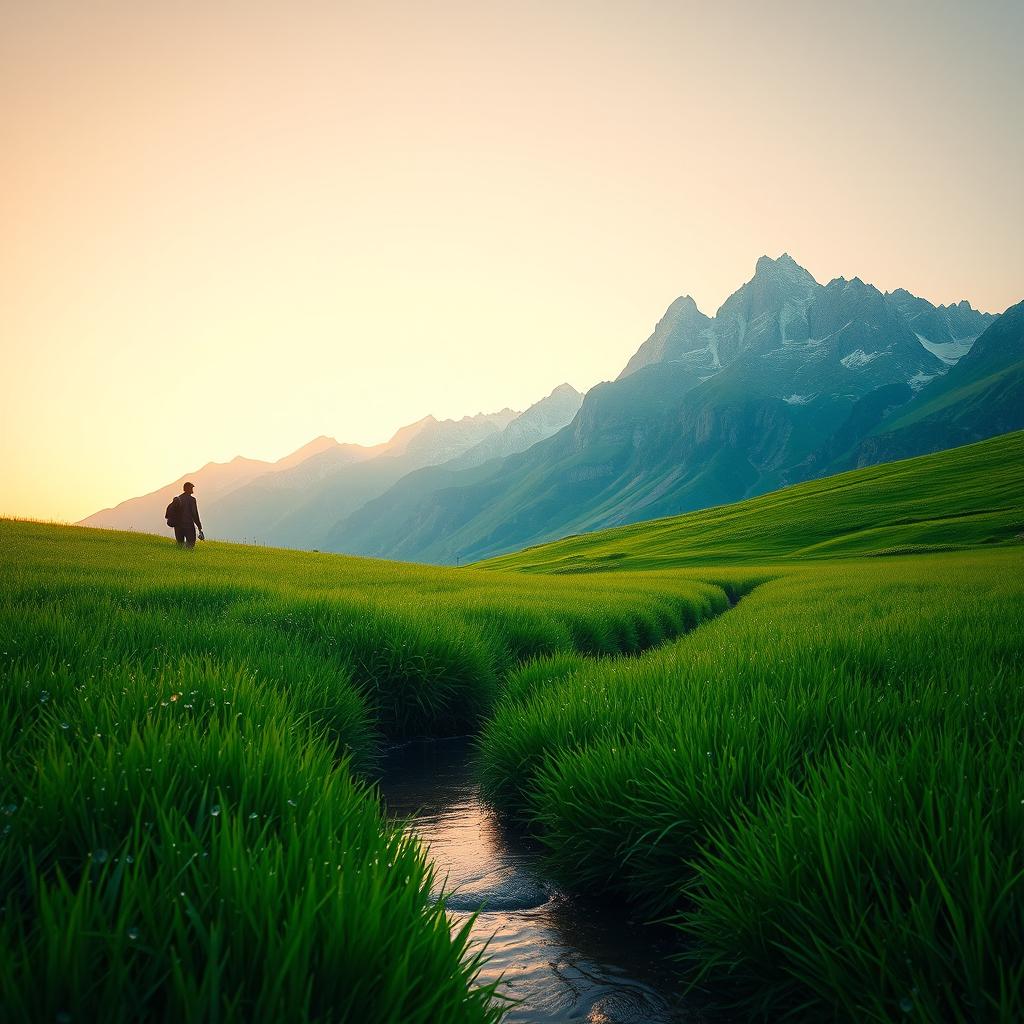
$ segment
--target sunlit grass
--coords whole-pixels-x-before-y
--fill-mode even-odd
[[[451,935],[445,912],[430,900],[434,880],[419,844],[384,819],[375,791],[363,781],[384,741],[411,735],[445,735],[474,728],[489,712],[509,673],[534,656],[641,651],[728,604],[722,590],[694,579],[607,580],[591,586],[219,545],[188,553],[152,537],[0,522],[0,750],[0,1002],[5,1020],[47,1020],[488,1021],[501,1012],[487,987],[472,987],[479,956],[467,950],[468,930]]]
[[[1024,1018],[1020,941],[1024,904],[1018,837],[1024,829],[1024,662],[1024,553],[1018,550],[842,562],[779,570],[728,613],[639,660],[552,659],[517,672],[478,742],[485,790],[493,801],[533,827],[548,851],[549,865],[571,886],[630,900],[650,919],[669,918],[690,937],[689,956],[704,981],[722,981],[721,993],[748,1013],[820,1018],[887,1021],[911,1008],[922,1020]]]
[[[954,550],[1015,541],[1024,531],[1024,430],[954,449],[895,463],[878,465],[781,489],[749,500],[649,522],[641,522],[569,538],[492,559],[483,565],[497,569],[552,573],[614,572],[694,566],[757,564],[855,556]]]

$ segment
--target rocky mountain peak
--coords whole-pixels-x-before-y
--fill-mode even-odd
[[[675,299],[668,309],[667,313],[683,314],[689,314],[700,313],[699,307],[697,306],[696,302],[690,294],[686,294]]]
[[[651,363],[673,361],[691,353],[707,349],[708,342],[704,334],[713,321],[701,312],[690,295],[683,295],[673,301],[657,324],[652,334],[634,355],[622,372],[620,378],[626,376]]]
[[[820,286],[810,273],[786,253],[774,260],[767,256],[760,257],[757,261],[753,278],[731,295],[717,312],[716,318],[726,315],[757,316],[780,309],[786,302],[802,302],[808,300]]]
[[[748,283],[767,278],[780,283],[785,283],[808,287],[818,285],[813,276],[787,253],[784,253],[775,260],[763,254],[756,262],[754,278]]]

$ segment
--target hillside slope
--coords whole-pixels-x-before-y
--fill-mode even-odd
[[[1024,301],[1010,308],[978,338],[971,350],[942,378],[918,394],[904,407],[892,410],[857,447],[849,461],[860,465],[935,451],[969,443],[990,436],[1024,428]]]
[[[608,569],[666,568],[675,565],[756,563],[774,560],[925,550],[1019,541],[1024,534],[1024,430],[971,445],[904,461],[865,468],[798,485],[746,501],[664,519],[569,538],[481,563],[484,568],[574,572]]]

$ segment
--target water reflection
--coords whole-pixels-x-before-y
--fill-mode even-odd
[[[483,983],[500,980],[499,992],[518,1001],[506,1019],[510,1022],[554,1022],[589,1021],[598,1024],[628,1024],[697,1021],[695,1013],[685,1011],[676,994],[682,988],[667,959],[669,951],[662,933],[635,924],[606,908],[562,894],[542,873],[538,849],[505,828],[491,810],[481,803],[469,768],[470,748],[466,739],[414,742],[392,750],[380,786],[390,813],[410,819],[410,827],[426,842],[438,871],[439,886],[450,892],[449,907],[454,925],[462,925],[471,912],[483,906],[474,928],[476,941],[488,941],[489,959],[480,976]]]

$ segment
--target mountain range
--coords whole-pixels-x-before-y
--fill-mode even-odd
[[[466,466],[522,450],[570,422],[584,397],[565,383],[523,413],[509,409],[452,420],[437,420],[432,414],[399,429],[389,441],[372,447],[340,443],[333,438],[321,437],[275,463],[237,457],[228,463],[210,463],[151,493],[98,512],[83,520],[81,525],[148,532],[160,531],[166,505],[188,479],[194,482],[210,537],[286,547],[318,548],[335,522],[421,467],[455,460]]]
[[[276,464],[244,460],[204,468],[193,475],[211,535],[291,546],[440,563],[474,560],[575,533],[727,503],[836,471],[951,447],[1024,427],[1024,302],[996,317],[965,302],[939,307],[902,289],[885,293],[855,277],[822,284],[788,255],[758,259],[753,276],[709,318],[688,295],[675,300],[615,380],[598,385],[583,396],[565,384],[522,414],[510,410],[453,421],[421,420],[372,449],[321,438]],[[179,483],[88,518],[87,525],[120,526],[145,513],[147,529],[159,529],[163,507]]]

